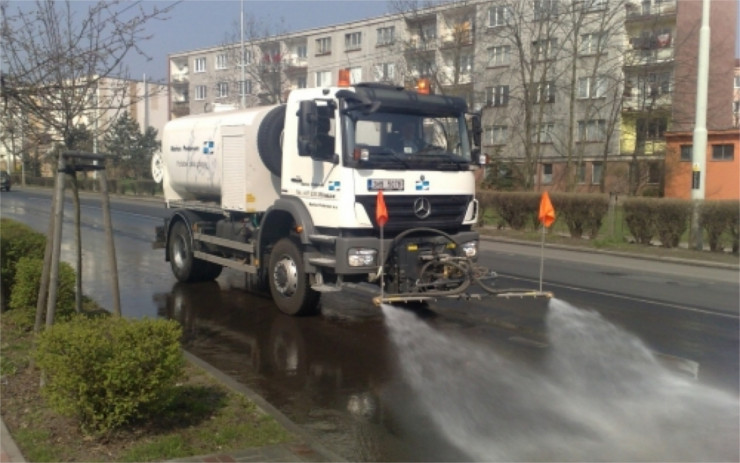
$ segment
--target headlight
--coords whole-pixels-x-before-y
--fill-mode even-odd
[[[354,267],[373,266],[376,261],[377,250],[368,248],[350,248],[348,251],[348,264],[350,267]]]
[[[478,251],[478,242],[476,241],[465,242],[461,247],[461,248],[465,256],[470,258],[476,256]]]

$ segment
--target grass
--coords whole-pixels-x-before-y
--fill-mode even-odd
[[[103,436],[83,435],[74,419],[60,415],[47,406],[39,391],[40,373],[30,363],[33,335],[28,323],[28,316],[15,309],[3,313],[0,322],[0,355],[2,370],[0,389],[2,396],[2,417],[26,459],[35,462],[58,461],[158,461],[237,450],[292,441],[293,437],[270,416],[263,413],[257,406],[242,395],[226,389],[206,372],[191,364],[186,365],[184,377],[172,392],[171,403],[164,412],[145,421],[134,422]]]

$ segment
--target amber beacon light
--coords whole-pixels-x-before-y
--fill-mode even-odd
[[[340,69],[338,75],[338,86],[341,87],[349,87],[350,85],[350,73],[349,69]]]
[[[429,79],[425,78],[422,78],[417,81],[417,92],[420,94],[430,95],[430,83]]]

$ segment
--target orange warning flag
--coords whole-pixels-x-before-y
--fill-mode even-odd
[[[550,227],[555,220],[556,217],[554,208],[553,207],[549,195],[546,190],[542,195],[540,203],[538,218],[541,223],[546,227]]]
[[[377,195],[376,204],[376,221],[380,227],[384,227],[388,220],[388,214],[382,190],[380,190]]]

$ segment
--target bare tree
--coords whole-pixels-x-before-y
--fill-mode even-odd
[[[2,100],[5,105],[11,106],[24,115],[28,122],[24,126],[37,138],[60,142],[68,148],[73,145],[76,127],[82,123],[99,133],[104,131],[108,122],[137,95],[127,95],[128,87],[119,82],[128,75],[124,59],[131,54],[146,55],[143,44],[151,36],[146,33],[145,24],[155,20],[164,20],[174,5],[162,9],[147,2],[99,1],[88,6],[68,1],[37,0],[32,7],[25,5],[13,7],[7,2],[0,4],[2,15],[0,32],[7,69],[2,78]]]

